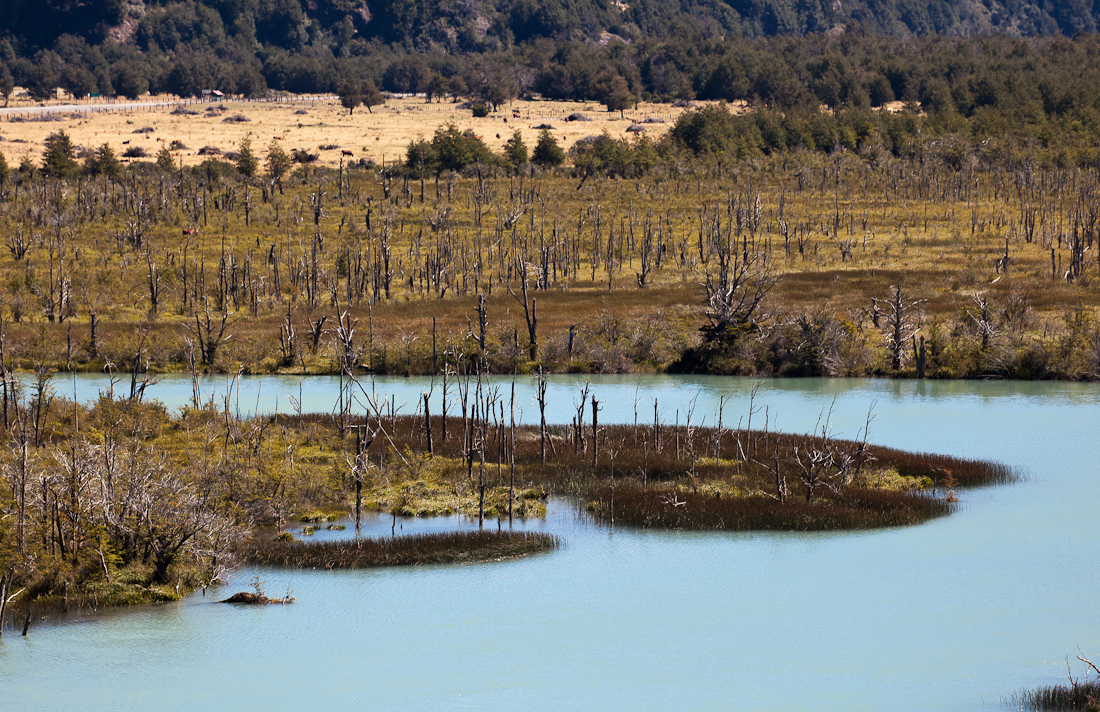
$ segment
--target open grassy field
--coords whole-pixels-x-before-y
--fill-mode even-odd
[[[394,98],[368,112],[364,106],[349,114],[334,96],[317,99],[280,102],[226,101],[222,103],[181,103],[192,115],[177,113],[174,106],[114,111],[107,106],[102,113],[63,113],[55,115],[62,120],[28,120],[38,115],[10,115],[0,118],[0,150],[17,164],[25,154],[37,162],[47,135],[63,129],[77,145],[92,148],[109,143],[120,156],[128,147],[141,146],[153,157],[160,148],[177,140],[187,147],[172,151],[185,166],[197,165],[207,158],[197,153],[207,145],[223,152],[236,150],[243,138],[251,139],[254,150],[264,150],[272,140],[281,141],[287,153],[296,148],[319,154],[318,164],[335,167],[350,160],[342,151],[351,151],[351,160],[368,159],[379,164],[404,161],[407,145],[418,137],[431,138],[437,128],[452,122],[461,130],[472,129],[493,151],[499,151],[517,128],[530,148],[534,146],[539,131],[533,127],[549,123],[560,144],[567,149],[584,136],[599,134],[605,130],[615,137],[623,137],[632,120],[659,119],[666,123],[645,123],[647,133],[658,138],[685,109],[659,104],[640,103],[634,111],[608,113],[598,102],[514,101],[486,117],[477,118],[451,101],[427,103],[422,97]],[[147,96],[142,102],[171,102],[179,99],[171,96]],[[581,112],[592,121],[565,121],[567,115]],[[12,102],[12,108],[35,108],[30,102]],[[248,121],[226,120],[241,115]],[[155,129],[148,133],[134,133],[143,128]]]

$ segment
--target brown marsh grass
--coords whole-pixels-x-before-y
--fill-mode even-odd
[[[478,531],[421,534],[387,538],[359,538],[337,541],[313,542],[294,541],[288,542],[254,539],[241,547],[240,553],[245,560],[256,565],[304,568],[343,569],[394,566],[471,563],[502,560],[543,552],[560,546],[560,540],[552,534],[482,530]]]

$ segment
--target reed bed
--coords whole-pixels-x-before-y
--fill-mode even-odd
[[[1084,681],[1071,680],[1069,683],[1042,687],[1032,690],[1025,690],[1012,696],[1011,707],[1021,710],[1040,712],[1057,712],[1073,710],[1100,710],[1100,677]]]
[[[611,490],[614,494],[614,523],[647,527],[744,530],[833,530],[912,525],[953,512],[961,489],[1009,483],[1017,477],[1005,464],[951,456],[908,452],[825,436],[656,423],[599,426],[597,439],[590,423],[547,427],[545,440],[538,426],[517,426],[514,440],[507,423],[458,418],[431,416],[431,453],[424,415],[390,416],[382,411],[373,427],[384,427],[390,439],[363,493],[369,509],[401,513],[433,510],[419,500],[473,516],[505,516],[511,501],[517,516],[526,516],[524,492],[580,496],[594,516],[611,521]],[[295,424],[299,429],[325,428],[324,416],[313,416]],[[390,456],[392,452],[405,453],[404,459]],[[481,411],[499,411],[499,404]],[[484,503],[477,497],[483,486]]]
[[[895,468],[900,475],[907,477],[929,477],[938,486],[945,480],[953,479],[957,487],[975,487],[1006,484],[1010,484],[1018,479],[1018,475],[1009,467],[1002,463],[972,459],[929,453],[917,453],[881,447],[870,447],[869,451],[880,466]]]
[[[833,497],[822,497],[811,503],[800,501],[781,502],[762,496],[734,498],[701,493],[681,492],[671,488],[650,489],[646,492],[635,486],[628,486],[614,491],[614,523],[651,528],[743,531],[752,530],[817,531],[876,528],[917,524],[951,513],[957,505],[945,499],[899,492],[872,490],[852,490]],[[611,518],[609,489],[589,503],[589,511],[605,519]]]
[[[360,538],[348,540],[317,542],[285,542],[254,539],[243,546],[240,552],[244,559],[253,564],[295,568],[349,569],[375,567],[486,562],[518,557],[548,551],[561,545],[557,536],[540,533],[481,530],[482,531],[436,533],[386,538]]]

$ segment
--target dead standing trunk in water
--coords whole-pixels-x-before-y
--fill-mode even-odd
[[[357,533],[361,528],[361,516],[362,496],[363,474],[369,466],[367,451],[375,439],[375,434],[371,435],[369,439],[364,439],[364,432],[367,426],[356,426],[356,455],[353,470],[356,488],[355,514],[356,528]]]
[[[445,361],[443,371],[442,408],[441,435],[441,439],[445,446],[447,438],[447,422],[448,410],[447,406],[448,386],[448,367]]]
[[[0,579],[0,638],[3,634],[3,626],[5,618],[6,607],[9,596],[9,592],[14,575],[14,568],[10,568]]]
[[[434,451],[429,403],[429,393],[423,393],[424,415],[424,425],[426,433],[429,455],[434,456]]]
[[[591,400],[592,422],[593,466],[594,472],[597,465],[598,457],[598,401],[593,397]]]
[[[480,428],[478,448],[480,457],[479,468],[479,529],[483,529],[484,517],[484,510],[485,490],[486,488],[484,475],[485,467],[485,442],[486,436],[484,430],[484,425]]]
[[[541,462],[542,466],[546,467],[546,447],[548,435],[546,421],[546,394],[548,383],[547,373],[544,368],[540,367],[538,372],[537,389],[537,397],[540,413],[540,440]],[[514,380],[513,382],[513,401],[514,399]]]
[[[515,456],[516,440],[515,417],[515,374],[513,375],[510,404],[510,474],[509,497],[509,522],[512,523],[513,519],[513,513],[515,482]]]

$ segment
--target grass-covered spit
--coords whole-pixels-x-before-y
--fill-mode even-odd
[[[614,463],[619,475],[613,478],[609,468],[603,468],[604,481],[588,486],[588,511],[615,524],[667,528],[741,530],[841,530],[917,524],[953,512],[958,500],[957,489],[1010,482],[1014,475],[1002,464],[947,456],[912,453],[818,435],[782,435],[744,431],[722,433],[712,428],[670,430],[680,454],[652,454],[625,447]],[[715,458],[715,453],[725,451],[737,457]]]
[[[615,523],[673,529],[757,530],[840,530],[916,524],[951,512],[956,505],[943,498],[916,495],[901,492],[860,489],[824,496],[811,503],[800,501],[783,503],[764,497],[721,498],[718,494],[679,492],[670,487],[652,488],[645,492],[634,485],[615,491]],[[589,504],[589,510],[605,518],[609,516],[609,495],[605,493],[597,500]]]
[[[477,531],[435,533],[386,538],[362,538],[323,542],[281,541],[253,539],[241,548],[240,552],[248,562],[260,565],[302,568],[348,569],[389,566],[485,562],[518,557],[550,550],[560,545],[558,538],[550,534],[483,530]]]

